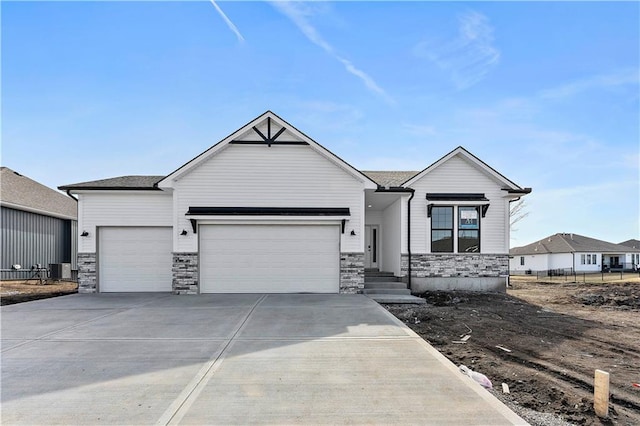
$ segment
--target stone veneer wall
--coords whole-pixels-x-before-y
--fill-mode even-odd
[[[362,293],[364,286],[364,253],[340,253],[340,293],[347,293],[349,294]]]
[[[174,294],[199,294],[198,268],[198,253],[173,253],[172,280],[172,288]]]
[[[96,253],[78,253],[77,257],[78,277],[78,293],[96,293],[97,291],[96,255]]]
[[[412,254],[412,277],[422,278],[437,277],[441,278],[460,277],[499,277],[508,275],[509,265],[509,256],[506,254],[466,254],[444,253],[434,253],[430,254]],[[403,275],[407,277],[408,271],[408,255],[403,254],[401,260],[401,267]]]

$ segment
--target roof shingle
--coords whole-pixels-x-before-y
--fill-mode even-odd
[[[8,207],[19,209],[32,210],[53,216],[73,219],[77,219],[77,203],[74,199],[56,191],[29,178],[18,173],[7,167],[0,167],[0,181],[1,179],[0,201]]]

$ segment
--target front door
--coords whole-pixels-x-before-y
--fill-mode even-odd
[[[379,227],[376,225],[365,225],[365,268],[378,268],[379,256]]]

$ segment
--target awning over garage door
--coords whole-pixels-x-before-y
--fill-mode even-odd
[[[99,229],[98,262],[98,287],[100,292],[167,292],[172,290],[172,237],[171,228],[157,227],[104,227]]]
[[[340,227],[336,225],[201,225],[199,229],[200,241],[200,277],[201,293],[283,293],[294,292],[337,293],[339,289],[339,245]]]

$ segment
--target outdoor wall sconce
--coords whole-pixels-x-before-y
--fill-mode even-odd
[[[351,230],[351,231],[350,235],[355,236],[356,234],[355,230]]]
[[[11,268],[11,269],[16,270],[21,270],[22,268],[20,264],[13,264]]]
[[[87,231],[83,231],[81,234],[82,237],[86,237],[90,235],[89,234]]]
[[[183,229],[180,234],[180,235],[184,236],[187,235],[187,231],[184,229]]]

